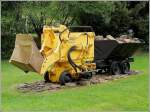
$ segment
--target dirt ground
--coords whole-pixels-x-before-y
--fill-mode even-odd
[[[125,78],[130,76],[131,75],[136,75],[141,74],[141,71],[133,70],[135,71],[130,71],[130,73],[128,74],[113,75],[105,74],[99,74],[93,75],[91,79],[81,79],[78,81],[73,82],[69,83],[65,83],[67,84],[64,86],[59,85],[61,84],[51,83],[45,82],[44,80],[40,81],[33,82],[29,83],[25,83],[17,85],[16,89],[20,92],[32,92],[30,91],[35,92],[51,91],[49,92],[54,91],[55,91],[66,88],[71,88],[75,87],[86,86],[96,84],[105,83],[112,80],[117,80],[121,78]]]

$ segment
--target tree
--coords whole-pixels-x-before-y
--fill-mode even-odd
[[[92,26],[97,36],[98,35],[105,35],[109,34],[115,37],[127,33],[128,29],[133,29],[135,35],[134,36],[138,38],[143,39],[145,40],[147,45],[149,44],[149,29],[148,31],[149,25],[149,2],[143,1],[125,1],[119,2],[97,1],[85,1],[87,2],[81,1],[3,1],[1,5],[2,7],[1,16],[2,42],[3,40],[2,47],[2,58],[9,58],[11,54],[14,45],[15,39],[15,34],[18,33],[31,33],[40,32],[42,27],[44,25],[52,25],[63,24],[68,26],[73,25],[81,25]],[[38,34],[40,38],[40,33]]]

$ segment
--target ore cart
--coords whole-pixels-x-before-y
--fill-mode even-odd
[[[129,72],[130,70],[130,62],[134,62],[133,55],[138,48],[142,46],[144,42],[138,43],[120,43],[115,40],[95,40],[94,55],[94,62],[96,63],[96,67],[99,72],[110,72],[110,73],[115,75],[118,74],[125,74]]]

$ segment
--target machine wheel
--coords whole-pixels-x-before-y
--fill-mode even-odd
[[[44,78],[45,82],[50,82],[49,75],[49,73],[47,71],[44,75]]]
[[[128,62],[122,62],[121,65],[122,70],[121,70],[123,74],[125,74],[129,72],[130,70],[130,63]]]
[[[114,75],[116,75],[121,74],[121,70],[118,62],[114,61],[115,62],[112,62],[110,69],[111,73]]]
[[[59,83],[62,85],[66,85],[64,84],[72,81],[71,77],[68,72],[65,71],[61,73],[59,79]]]

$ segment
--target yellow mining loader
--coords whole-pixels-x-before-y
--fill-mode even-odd
[[[76,30],[76,28],[77,27],[71,28],[75,30],[71,30],[64,25],[60,25],[56,27],[52,26],[44,26],[41,35],[41,47],[39,50],[36,44],[32,35],[30,34],[17,34],[16,36],[15,47],[12,55],[9,62],[15,65],[21,69],[26,72],[31,71],[36,72],[43,76],[45,80],[45,81],[56,82],[57,82],[63,85],[67,82],[74,80],[77,80],[82,77],[86,78],[90,78],[92,75],[92,71],[96,70],[96,65],[93,61],[94,57],[94,41],[95,33],[91,30],[87,30],[83,31],[79,30]],[[90,29],[90,27],[85,27],[88,29]],[[81,28],[81,29],[85,29],[86,28]]]

